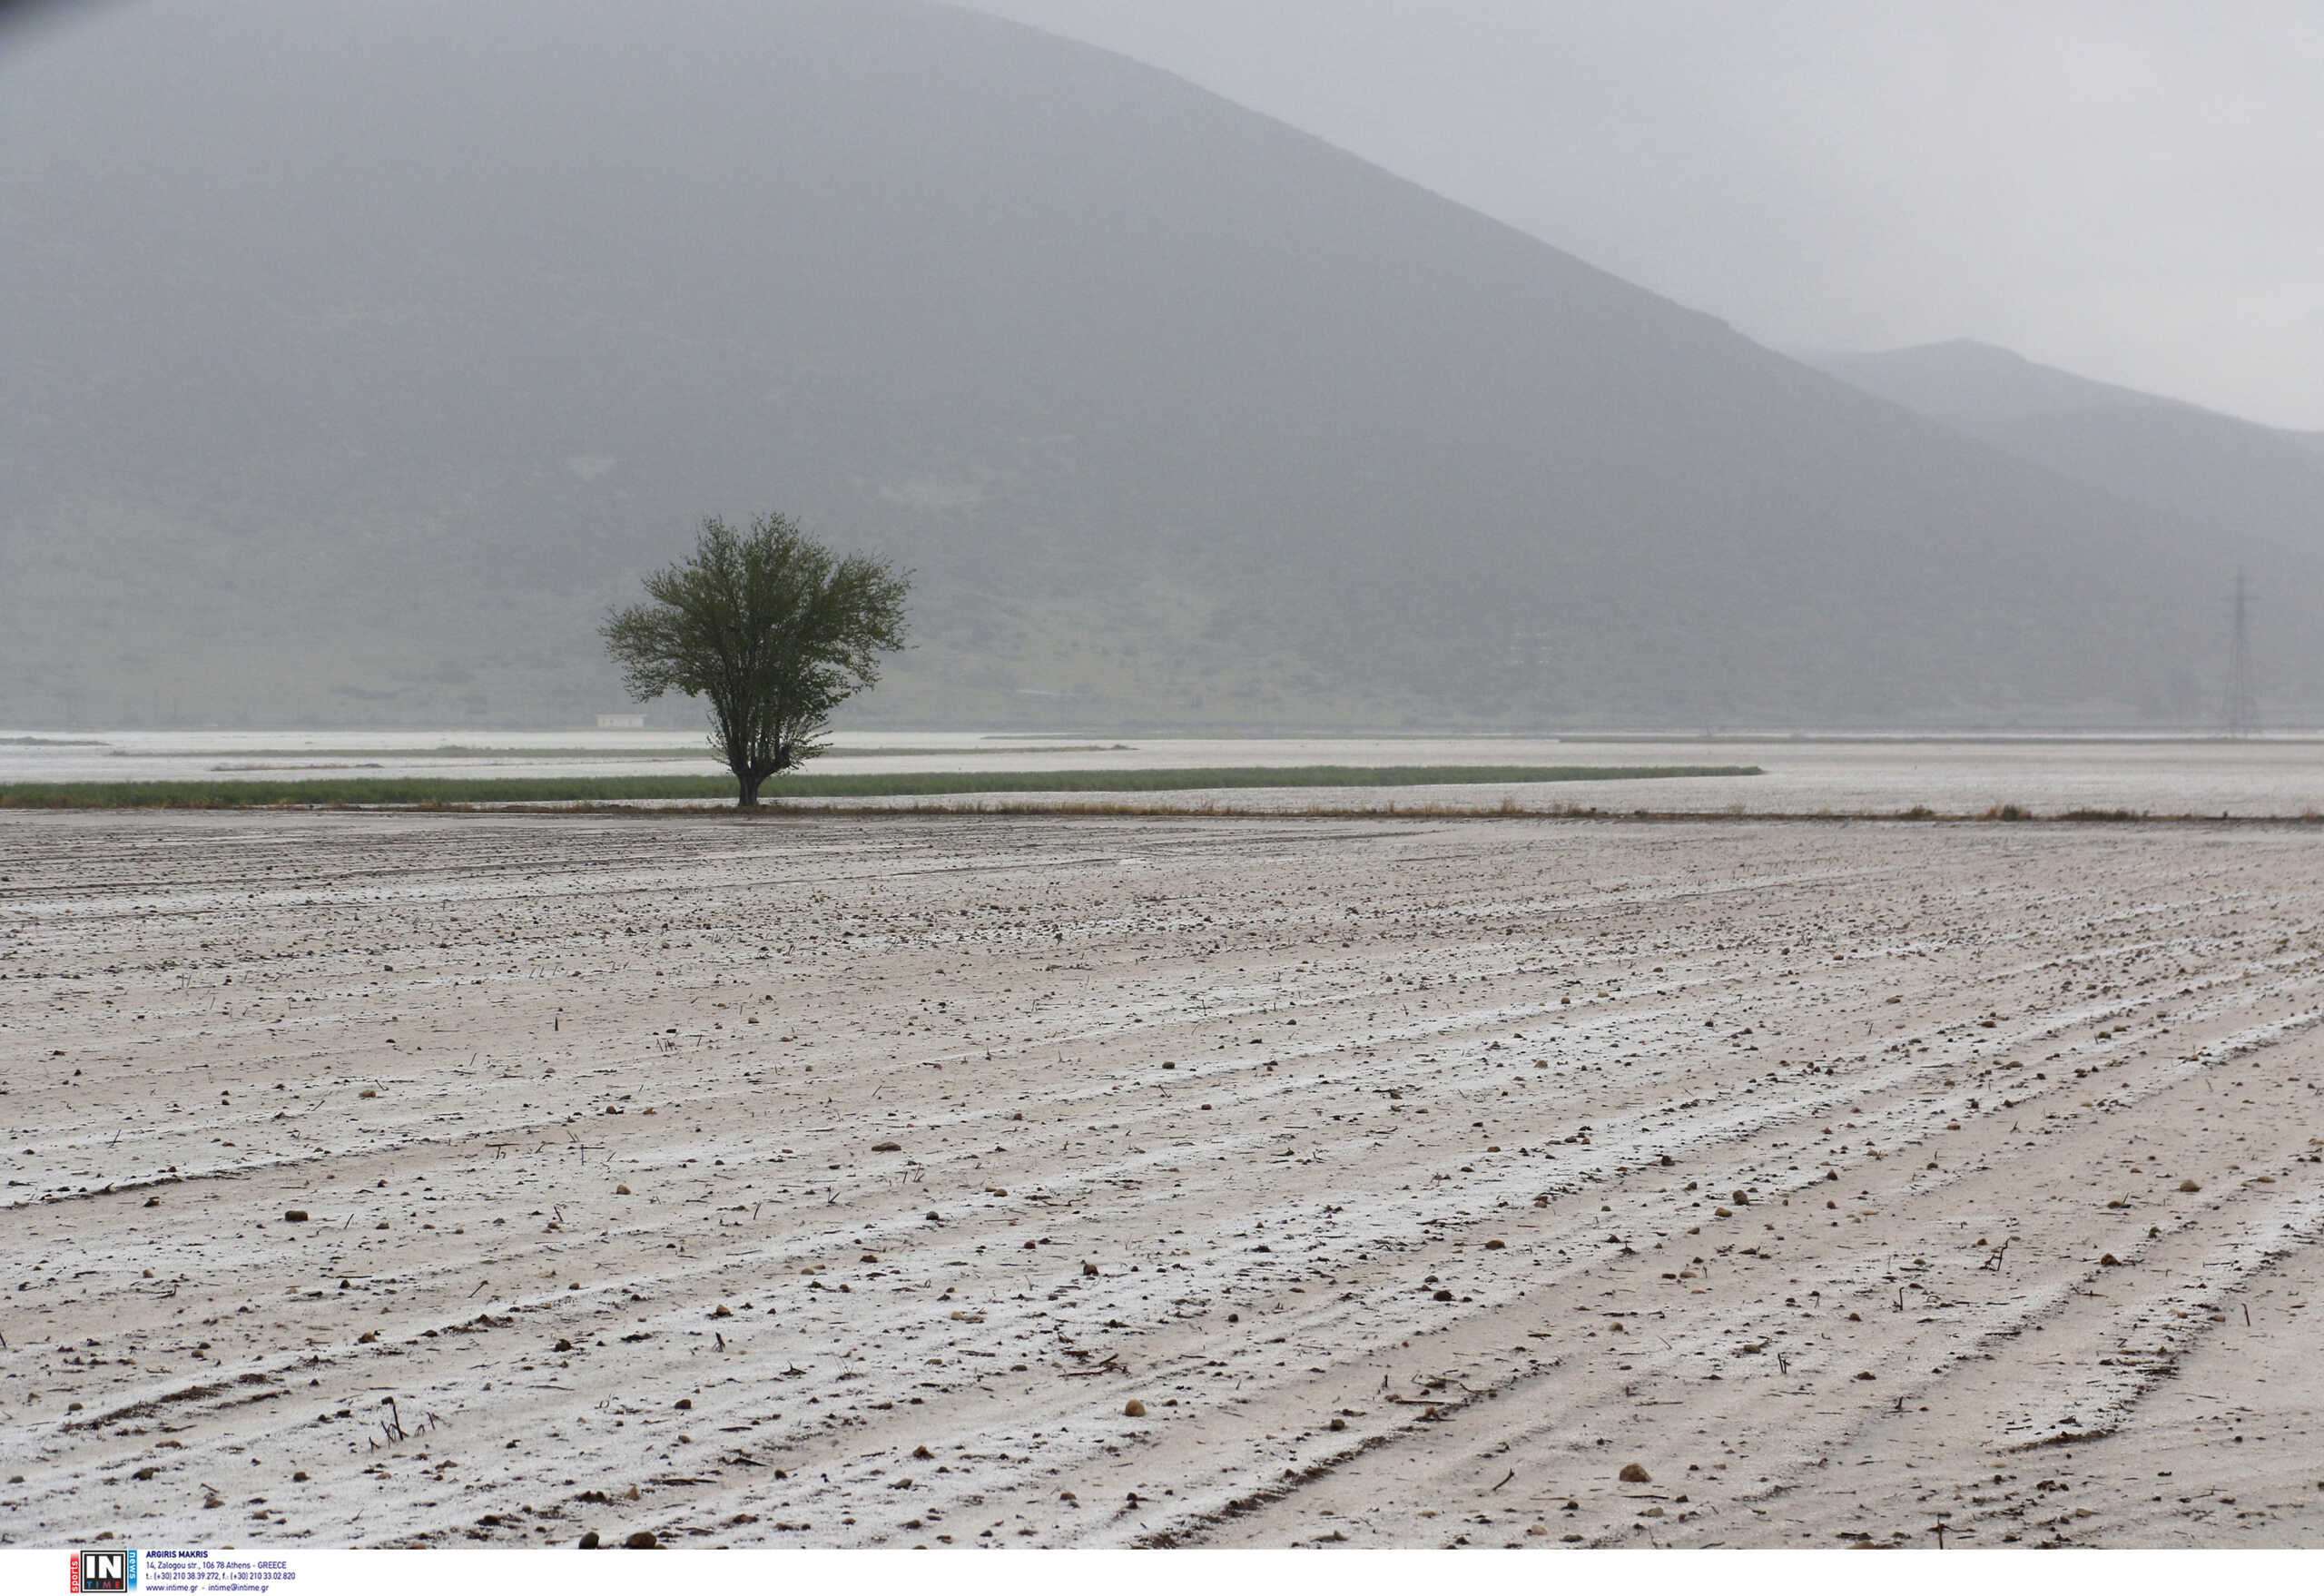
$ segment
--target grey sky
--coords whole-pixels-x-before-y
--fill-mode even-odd
[[[2221,3],[1760,0],[1748,5],[1637,0],[970,0],[972,5],[1162,65],[1785,348],[1873,348],[1972,336],[2082,372],[2287,426],[2324,429],[2324,6],[2314,0],[2225,0]]]

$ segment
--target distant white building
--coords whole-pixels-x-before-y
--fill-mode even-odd
[[[596,718],[597,728],[603,730],[643,730],[645,725],[645,716],[641,713],[625,713],[621,714],[599,714]]]

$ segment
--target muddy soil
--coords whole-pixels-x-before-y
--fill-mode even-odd
[[[0,813],[0,1537],[19,1544],[564,1544],[646,1530],[676,1545],[2312,1545],[2324,1542],[2319,1400],[2324,847],[2299,830],[1979,825],[1020,818]]]

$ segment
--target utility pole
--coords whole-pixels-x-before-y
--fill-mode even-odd
[[[2243,739],[2254,735],[2259,731],[2256,695],[2252,676],[2249,641],[2249,618],[2250,602],[2245,573],[2240,566],[2236,571],[2231,603],[2231,650],[2225,712],[2225,735],[2231,739]]]

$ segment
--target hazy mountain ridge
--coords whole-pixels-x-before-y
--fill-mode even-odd
[[[919,569],[921,639],[866,710],[879,719],[1213,724],[2124,717],[2160,714],[2216,654],[2215,625],[2182,595],[2225,579],[2162,505],[2145,510],[1856,392],[1683,309],[1159,72],[981,16],[891,0],[576,11],[531,0],[395,12],[218,1],[117,10],[0,68],[0,719],[565,719],[620,703],[592,628],[706,511],[785,507],[829,537],[888,550]]]
[[[2262,602],[2258,636],[2267,695],[2280,704],[2314,704],[2324,693],[2312,656],[2298,645],[2324,608],[2324,435],[2282,429],[2057,370],[1990,346],[1964,341],[1868,354],[1811,357],[1815,363],[1871,393],[1921,412],[2187,527],[2215,552],[2214,574],[2206,597],[2223,601],[2231,568],[2245,566]]]
[[[1804,353],[1797,358],[1853,385],[1905,408],[1940,419],[1986,425],[2049,415],[2115,408],[2197,412],[2198,407],[2044,366],[2004,348],[1965,339],[1884,351]]]

